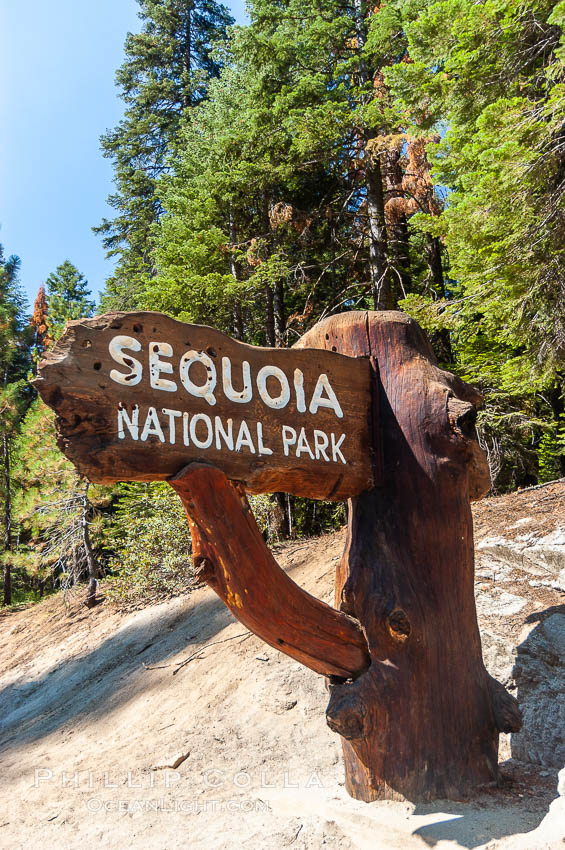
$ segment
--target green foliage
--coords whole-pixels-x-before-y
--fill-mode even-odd
[[[27,304],[19,282],[20,259],[13,255],[5,259],[2,246],[0,246],[0,427],[9,429],[15,426],[31,395],[24,381],[30,364],[30,349],[33,333],[28,324],[28,318],[26,314]]]
[[[233,21],[227,8],[211,0],[138,0],[143,27],[139,34],[128,34],[125,46],[126,57],[115,78],[126,107],[124,117],[118,126],[101,137],[102,153],[113,161],[116,191],[108,200],[116,212],[114,220],[104,220],[95,231],[101,234],[109,256],[117,257],[118,263],[114,276],[107,282],[104,308],[125,309],[135,308],[146,280],[154,274],[151,231],[162,210],[161,202],[155,188],[157,179],[167,170],[167,158],[174,148],[182,113],[206,97],[208,80],[219,73],[219,65],[211,47],[216,41],[225,37],[226,29]]]
[[[53,412],[37,397],[30,407],[23,421],[21,431],[14,447],[13,474],[17,490],[14,500],[14,517],[21,528],[25,528],[31,538],[37,538],[47,522],[57,523],[58,514],[56,510],[41,519],[36,508],[44,506],[73,489],[77,475],[73,466],[56,446],[55,417]]]
[[[69,260],[65,260],[47,279],[48,315],[48,321],[49,333],[52,339],[57,340],[62,333],[67,321],[93,315],[95,304],[89,297],[90,293],[87,280]]]
[[[73,466],[57,448],[54,413],[37,397],[28,410],[14,444],[12,470],[14,495],[13,500],[13,523],[16,541],[13,563],[14,582],[19,587],[37,593],[47,593],[58,587],[68,588],[86,576],[86,554],[84,550],[83,527],[84,501],[86,497],[87,482],[80,480]],[[108,508],[111,500],[108,488],[90,486],[88,494],[88,521],[94,550],[99,555],[102,547],[105,531],[102,511]]]
[[[562,416],[559,422],[545,428],[540,439],[538,449],[539,479],[541,483],[555,480],[564,476],[565,472],[565,463],[563,462],[565,457],[565,420]]]
[[[95,505],[87,500],[85,482],[80,482],[74,469],[56,447],[53,414],[36,396],[28,380],[47,341],[59,337],[67,320],[93,314],[94,307],[85,279],[69,261],[64,261],[48,279],[48,315],[45,310],[45,298],[30,322],[24,312],[24,305],[15,276],[18,266],[13,257],[0,273],[0,343],[4,381],[0,394],[0,433],[3,474],[1,478],[0,493],[3,504],[3,551],[0,560],[4,568],[4,600],[9,604],[13,584],[13,601],[48,592],[57,584],[68,588],[85,574],[87,560],[84,539],[85,516],[97,547],[102,526],[92,515]],[[2,314],[6,315],[9,309],[7,324],[2,323]],[[42,327],[40,346],[37,332]]]
[[[318,501],[292,497],[293,536],[300,537],[314,536],[339,530],[347,521],[346,503]]]
[[[117,265],[103,298],[104,308],[160,310],[185,320],[210,324],[250,343],[285,347],[326,314],[356,308],[401,307],[426,327],[441,363],[483,389],[487,403],[479,418],[480,435],[498,491],[554,479],[565,472],[565,78],[564,3],[551,0],[389,0],[377,7],[326,0],[250,0],[250,24],[235,28],[226,8],[210,0],[139,0],[142,32],[129,36],[117,81],[125,106],[124,119],[101,139],[103,151],[114,165],[116,190],[110,201],[116,216],[97,228]],[[113,596],[181,592],[191,583],[190,539],[180,503],[167,485],[130,485],[87,491],[55,447],[52,419],[25,379],[32,363],[34,326],[57,337],[67,319],[91,314],[93,306],[84,276],[67,260],[48,279],[48,314],[38,301],[36,324],[30,328],[18,281],[19,259],[0,256],[0,399],[2,562],[14,584],[14,599],[28,598],[66,580],[78,562],[79,522],[87,515],[98,559],[104,547],[110,567]],[[250,499],[262,532],[269,543],[290,535],[317,534],[343,524],[344,507],[278,495]]]
[[[318,535],[338,530],[347,520],[345,504],[312,500],[279,494],[282,498],[272,495],[249,496],[249,501],[259,528],[265,540],[269,545],[279,543],[288,537],[305,537]]]
[[[490,432],[505,423],[497,445],[505,446],[500,466],[501,481],[517,483],[535,475],[535,464],[527,461],[533,444],[545,453],[549,433],[562,413],[565,352],[565,196],[563,190],[565,105],[563,81],[563,9],[546,0],[534,0],[526,6],[513,0],[487,0],[479,5],[462,0],[441,0],[418,6],[399,4],[400,21],[412,62],[393,66],[385,72],[399,111],[405,114],[411,132],[431,127],[443,128],[440,143],[429,149],[436,181],[450,188],[447,205],[439,220],[421,219],[421,228],[443,234],[450,257],[450,279],[444,299],[408,296],[401,304],[433,331],[442,328],[450,334],[458,371],[485,391]],[[518,454],[525,469],[514,477]],[[542,478],[550,472],[540,456]],[[530,433],[524,446],[524,428]]]
[[[108,579],[109,595],[122,600],[157,594],[187,592],[190,588],[192,579],[191,538],[181,501],[168,484],[122,484],[120,490],[106,544],[111,554],[108,567],[111,574]]]
[[[5,260],[2,247],[0,245],[0,455],[1,463],[0,486],[0,503],[2,519],[2,529],[0,541],[0,563],[3,568],[3,604],[10,604],[12,595],[11,588],[11,572],[13,556],[12,506],[13,486],[11,473],[12,447],[13,438],[17,435],[32,394],[25,378],[31,364],[31,352],[33,333],[25,314],[25,302],[19,284],[18,275],[20,264],[19,258],[12,256]]]
[[[377,161],[367,153],[370,144],[382,130],[391,138],[383,113],[383,101],[374,97],[374,78],[384,60],[364,47],[368,18],[351,6],[344,15],[341,5],[331,1],[314,8],[307,0],[295,0],[283,6],[270,0],[258,0],[251,5],[251,26],[237,29],[226,53],[226,66],[220,78],[210,83],[207,100],[185,115],[171,172],[158,185],[165,213],[156,232],[156,276],[147,281],[143,303],[191,320],[219,323],[222,328],[254,342],[287,345],[325,311],[371,304],[373,277],[378,274],[367,218],[370,175],[377,170]],[[393,150],[385,146],[381,168],[390,182],[397,178],[391,171],[403,169],[396,141]],[[391,246],[385,271],[402,263]]]
[[[155,274],[146,280],[137,303],[189,320],[212,324],[253,343],[287,345],[327,312],[376,304],[375,279],[387,282],[392,298],[427,327],[441,362],[484,389],[487,401],[484,429],[501,428],[505,438],[495,441],[499,486],[511,486],[537,475],[535,453],[545,422],[561,414],[565,349],[563,238],[563,8],[543,0],[524,6],[514,0],[490,0],[478,5],[465,0],[391,0],[372,12],[358,5],[345,8],[334,2],[252,0],[250,26],[236,28],[222,55],[225,68],[209,85],[206,99],[184,114],[178,128],[170,172],[156,184],[164,214],[154,231]],[[374,187],[380,183],[383,195],[380,213]]]
[[[258,526],[266,542],[271,544],[280,542],[279,534],[280,522],[281,517],[274,498],[265,494],[259,495],[250,495],[248,499]]]

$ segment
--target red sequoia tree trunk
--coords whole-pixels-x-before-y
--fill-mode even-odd
[[[477,442],[474,424],[479,394],[454,376],[439,369],[426,337],[415,322],[398,312],[355,312],[332,317],[314,327],[297,345],[303,348],[323,348],[370,359],[374,417],[370,431],[374,466],[383,472],[377,485],[350,500],[347,542],[336,578],[336,611],[305,593],[278,567],[262,538],[241,488],[229,481],[218,468],[192,463],[169,481],[181,497],[191,524],[196,570],[243,624],[276,648],[328,677],[331,696],[327,712],[328,725],[343,737],[347,790],[360,800],[462,798],[498,777],[498,732],[519,730],[521,720],[516,701],[487,672],[483,664],[474,597],[473,535],[470,501],[489,489],[488,467]]]
[[[485,671],[475,610],[473,536],[470,500],[488,489],[488,468],[476,441],[474,422],[478,395],[472,388],[438,368],[428,342],[417,324],[401,313],[354,313],[329,318],[303,337],[299,346],[327,348],[356,357],[369,356],[373,367],[374,392],[379,395],[379,434],[374,434],[375,447],[382,445],[384,476],[383,484],[350,500],[346,550],[336,573],[336,606],[362,624],[372,661],[368,670],[354,680],[333,680],[327,715],[329,726],[343,737],[347,789],[351,795],[361,800],[463,798],[482,784],[498,779],[498,732],[518,729],[521,721],[515,700]]]
[[[272,646],[289,655],[315,671],[327,676],[353,677],[368,667],[369,661],[366,641],[358,622],[307,593],[292,581],[275,561],[261,534],[242,488],[230,482],[219,469],[202,464],[192,463],[169,482],[180,497],[188,517],[193,543],[193,559],[197,579],[204,581],[214,590],[238,620]]]

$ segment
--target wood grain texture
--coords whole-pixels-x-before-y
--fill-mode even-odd
[[[351,356],[369,356],[372,365],[374,392],[380,396],[377,441],[383,448],[383,471],[380,485],[350,500],[346,548],[336,575],[336,606],[360,622],[368,642],[372,666],[354,681],[333,681],[327,715],[329,726],[343,737],[347,789],[351,795],[362,800],[464,798],[484,784],[498,780],[498,731],[519,730],[521,720],[515,699],[488,675],[482,659],[474,596],[474,556],[470,496],[477,497],[489,488],[488,468],[474,432],[474,415],[481,396],[471,387],[438,368],[427,339],[417,324],[404,314],[393,312],[355,312],[330,318],[314,327],[298,343],[304,347],[332,347]]]
[[[116,314],[73,323],[42,365],[38,390],[57,412],[61,448],[94,481],[168,479],[183,501],[191,526],[197,574],[211,586],[239,620],[273,646],[329,678],[328,725],[343,737],[347,789],[358,800],[463,798],[497,778],[498,734],[521,727],[517,702],[484,669],[474,601],[473,534],[470,501],[489,489],[488,467],[476,439],[474,421],[480,396],[474,389],[438,367],[424,333],[406,314],[354,312],[331,317],[313,328],[290,352],[244,346],[209,328],[187,326],[157,314]],[[159,440],[124,445],[112,423],[117,403],[148,407],[156,392],[140,384],[129,402],[109,382],[108,340],[116,333],[138,337],[143,355],[154,340],[170,342],[177,357],[189,347],[215,358],[247,359],[254,375],[266,362],[286,372],[299,368],[310,387],[321,372],[328,375],[347,415],[347,438],[354,447],[345,472],[291,456],[252,459],[214,451],[204,454]],[[280,490],[320,498],[350,497],[347,543],[336,577],[336,610],[305,593],[278,567],[263,540],[248,505],[242,484],[253,493]],[[263,424],[267,446],[291,413],[293,427],[307,419],[297,407],[266,411],[256,399],[249,406],[248,420]],[[167,393],[167,407],[187,412],[185,390]],[[188,414],[209,413],[204,399],[191,399]],[[335,411],[324,410],[316,421],[327,430],[334,421]],[[213,415],[232,415],[218,403]]]
[[[320,601],[296,585],[277,564],[264,541],[242,489],[231,483],[219,469],[199,464],[191,464],[169,482],[181,498],[189,520],[193,544],[193,556],[197,577],[207,583],[219,596],[239,621],[269,644],[317,672],[327,676],[354,677],[369,666],[367,646],[362,630],[352,618]]]
[[[165,480],[191,462],[206,462],[219,466],[229,478],[244,483],[247,490],[254,493],[282,491],[313,498],[341,500],[372,486],[374,475],[373,439],[369,439],[370,369],[367,359],[352,359],[333,352],[261,348],[240,343],[211,328],[184,324],[156,312],[116,313],[69,323],[63,336],[41,361],[36,386],[43,399],[56,411],[59,447],[92,482],[107,483],[123,480]],[[265,365],[282,371],[289,381],[290,401],[281,409],[268,406],[258,391],[258,375]],[[180,377],[181,355],[190,350],[202,352],[212,366],[194,362],[188,375],[195,385],[205,386],[211,369],[217,375],[212,404],[205,398],[188,393]],[[149,348],[157,342],[170,344],[174,356],[159,355],[161,363],[172,367],[156,375],[158,380],[176,384],[174,392],[149,386]],[[222,388],[222,358],[230,360],[232,385],[237,392],[244,389],[243,361],[248,362],[252,400],[242,403],[227,399]],[[313,414],[309,408],[319,376],[325,374],[344,414],[341,418],[323,402]],[[140,351],[124,349],[125,365],[116,364],[109,353],[109,343],[118,336],[130,337],[139,344]],[[130,422],[137,416],[138,439],[134,439],[130,429],[121,418],[123,439],[118,428],[118,409],[121,405]],[[143,434],[150,406],[155,409],[161,432]],[[264,380],[268,397],[277,399],[283,384],[274,376]],[[232,422],[233,451],[215,426],[217,416],[227,431],[229,418]],[[248,426],[252,447],[247,439],[235,450],[243,419]],[[304,397],[301,408],[294,376],[297,369],[303,376]],[[287,444],[288,457],[284,455],[283,427],[292,428],[297,438]],[[144,370],[140,382],[128,372],[139,362]],[[123,386],[110,377],[112,369],[125,376]],[[329,444],[323,449],[323,437],[318,437],[320,452],[315,448],[316,432],[326,435]],[[273,454],[261,454],[258,430],[263,444]],[[198,423],[193,436],[187,437],[193,421]],[[301,428],[310,450],[300,443]],[[211,433],[212,445],[202,447]],[[335,441],[339,451],[331,452]]]

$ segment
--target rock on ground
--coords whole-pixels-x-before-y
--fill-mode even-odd
[[[550,768],[562,768],[565,761],[565,483],[559,482],[505,496],[481,501],[474,506],[476,559],[476,596],[486,664],[492,675],[501,680],[517,697],[524,713],[524,730],[506,742],[505,752],[520,760]]]

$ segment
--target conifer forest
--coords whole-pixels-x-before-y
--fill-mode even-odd
[[[236,26],[229,9],[214,0],[139,0],[139,31],[127,37],[115,81],[123,106],[121,121],[101,137],[101,153],[113,166],[112,216],[91,224],[116,265],[97,300],[81,270],[65,257],[44,281],[33,281],[38,293],[32,305],[24,299],[17,245],[0,248],[0,528],[1,604],[14,606],[87,581],[94,596],[98,580],[116,599],[182,590],[191,574],[190,537],[180,502],[167,483],[96,486],[81,478],[56,446],[54,416],[38,397],[33,382],[42,354],[59,339],[67,321],[115,310],[156,310],[190,323],[210,325],[241,341],[261,346],[290,347],[319,320],[333,313],[362,309],[406,311],[427,331],[440,365],[478,387],[485,398],[477,423],[480,442],[488,457],[494,494],[565,478],[565,2],[553,0],[325,0],[248,0],[248,23]],[[345,523],[345,506],[277,494],[251,499],[261,530],[270,541],[320,534]]]

